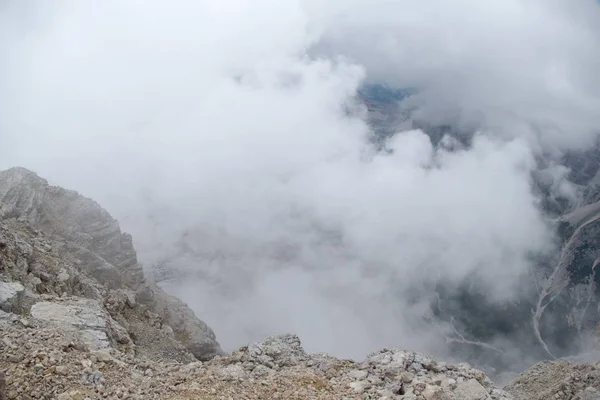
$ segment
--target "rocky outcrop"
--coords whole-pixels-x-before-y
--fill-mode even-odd
[[[129,235],[122,233],[117,222],[95,202],[75,192],[52,186],[32,172],[22,168],[14,168],[0,173],[0,310],[12,312],[27,313],[45,295],[54,298],[62,296],[74,296],[70,303],[56,303],[55,299],[44,305],[37,304],[33,310],[38,318],[49,313],[71,326],[72,315],[103,315],[102,320],[121,328],[93,330],[95,336],[104,331],[108,339],[124,331],[141,350],[160,352],[160,357],[186,357],[186,353],[204,361],[223,353],[212,330],[185,305],[145,279]]]
[[[87,299],[76,298],[71,300],[58,299],[54,301],[49,301],[39,302],[33,305],[30,313],[33,318],[57,324],[64,330],[71,330],[83,343],[88,349],[93,350],[109,348],[112,344],[116,345],[118,344],[125,345],[130,343],[130,337],[123,327],[116,323],[104,309],[99,301]]]
[[[0,220],[15,218],[25,220],[33,227],[48,235],[56,248],[64,252],[68,252],[78,259],[83,267],[101,282],[112,287],[126,286],[136,288],[144,281],[143,271],[137,260],[131,237],[121,232],[118,223],[94,201],[80,195],[76,192],[53,186],[32,172],[22,168],[14,168],[0,173]]]
[[[369,356],[362,362],[339,360],[323,354],[310,355],[304,352],[298,337],[294,335],[284,335],[267,339],[264,343],[253,344],[242,348],[227,358],[213,360],[210,364],[221,367],[220,375],[236,380],[243,380],[278,374],[281,370],[307,370],[315,374],[323,389],[335,392],[337,388],[341,388],[359,398],[396,399],[481,400],[485,399],[504,400],[513,399],[510,395],[495,387],[483,372],[473,369],[466,364],[447,364],[418,353],[402,350],[382,350]]]
[[[515,381],[504,389],[513,395],[516,400],[544,400],[548,399],[565,400],[595,400],[600,399],[600,363],[583,363],[579,364],[568,361],[545,361],[537,364],[520,375]]]
[[[33,319],[25,325],[16,315],[9,318],[0,318],[0,370],[5,368],[7,375],[7,395],[9,399],[118,399],[178,399],[272,399],[287,400],[316,399],[331,400],[348,399],[413,400],[480,400],[487,399],[510,400],[512,396],[495,387],[483,373],[467,366],[441,363],[421,354],[399,350],[383,350],[372,355],[362,362],[338,359],[322,354],[307,354],[296,335],[283,335],[269,338],[263,342],[248,345],[225,357],[216,357],[208,362],[156,361],[114,349],[90,350],[78,345],[64,330],[44,320]]]
[[[91,349],[111,347],[146,355],[154,359],[167,359],[190,360],[195,359],[185,345],[176,338],[173,330],[165,324],[161,316],[152,312],[151,307],[135,302],[134,291],[127,289],[114,290],[105,286],[94,277],[86,275],[80,266],[67,256],[55,250],[46,236],[32,228],[28,222],[13,220],[0,221],[0,280],[2,288],[1,318],[18,315],[23,321],[38,320],[55,326],[84,348]]]

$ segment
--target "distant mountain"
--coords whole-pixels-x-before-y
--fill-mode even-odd
[[[522,352],[540,359],[568,356],[593,346],[600,323],[600,275],[597,268],[600,263],[600,146],[581,152],[569,152],[560,162],[570,169],[568,177],[581,193],[580,203],[576,205],[552,197],[547,183],[536,175],[532,179],[542,199],[542,207],[549,220],[554,220],[559,241],[556,253],[544,255],[538,260],[529,282],[523,282],[522,293],[535,293],[508,305],[498,305],[489,300],[474,282],[465,282],[459,290],[447,287],[441,282],[436,289],[439,301],[432,305],[437,318],[451,323],[456,329],[457,336],[449,339],[456,351],[481,367],[511,368],[515,366],[514,349],[487,345],[505,337],[509,346],[520,345]],[[367,85],[359,91],[359,97],[369,112],[368,118],[376,137],[373,141],[383,147],[386,139],[403,129],[422,129],[436,146],[444,135],[454,136],[468,147],[464,132],[458,134],[449,126],[435,126],[413,119],[410,112],[400,103],[416,91],[403,90],[381,85]],[[546,162],[542,158],[540,166]]]
[[[444,322],[454,328],[454,334],[445,338],[458,359],[466,359],[494,376],[499,372],[523,369],[536,360],[573,355],[589,347],[600,321],[600,279],[596,268],[600,258],[600,146],[585,152],[568,153],[561,162],[570,169],[569,178],[576,186],[581,194],[580,205],[552,197],[549,183],[539,174],[534,174],[532,181],[542,200],[543,212],[556,229],[558,240],[555,253],[535,255],[535,267],[518,289],[522,295],[511,304],[499,304],[488,298],[475,278],[465,281],[458,287],[441,282],[427,290],[435,291],[436,302],[429,306],[434,313],[432,323]],[[211,269],[196,268],[198,259],[221,264],[246,260],[251,266],[254,254],[281,254],[282,261],[291,250],[280,244],[273,244],[273,248],[249,249],[238,243],[225,260],[211,245],[213,238],[203,236],[201,232],[191,232],[179,239],[175,248],[153,267],[154,279],[168,286],[169,281],[197,279],[217,285],[224,291],[244,289],[237,287],[229,287],[222,277],[213,274]],[[429,135],[435,147],[445,135],[452,136],[464,146],[469,147],[470,136],[468,132],[457,133],[451,126],[433,125],[413,118],[412,110],[400,104],[416,92],[411,89],[395,89],[385,85],[369,84],[358,90],[358,101],[366,108],[368,121],[373,131],[372,143],[384,152],[386,140],[398,132],[410,129],[420,129]],[[540,169],[548,160],[540,159]]]

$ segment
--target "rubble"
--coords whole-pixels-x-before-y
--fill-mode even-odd
[[[6,370],[7,392],[8,399],[197,399],[417,399],[446,399],[467,400],[490,399],[507,400],[513,398],[493,386],[483,373],[465,366],[437,363],[432,359],[416,353],[398,350],[387,350],[372,355],[362,362],[340,360],[321,354],[305,354],[296,335],[283,335],[267,339],[263,342],[246,346],[226,357],[219,356],[207,362],[156,361],[112,348],[94,350],[84,344],[75,342],[69,332],[47,321],[32,318],[28,327],[23,326],[15,314],[0,321],[0,369]]]

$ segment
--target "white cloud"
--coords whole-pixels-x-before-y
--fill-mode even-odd
[[[207,0],[170,2],[148,1],[60,2],[36,12],[14,1],[0,11],[0,21],[10,21],[0,48],[8,66],[0,79],[1,166],[21,165],[33,169],[58,184],[79,190],[107,207],[133,235],[142,260],[149,265],[167,254],[178,256],[176,266],[204,271],[205,279],[176,289],[214,329],[227,349],[266,334],[297,330],[311,350],[358,356],[381,346],[403,346],[430,351],[443,350],[420,330],[419,317],[427,312],[426,299],[410,306],[403,293],[436,279],[457,283],[476,273],[497,302],[512,298],[516,281],[528,270],[530,254],[547,250],[551,239],[530,187],[530,173],[535,170],[534,153],[588,144],[598,123],[599,82],[596,76],[598,33],[590,0],[566,9],[562,2],[470,1],[361,1],[344,2]],[[364,140],[369,131],[364,120],[343,111],[365,76],[423,88],[418,100],[425,117],[447,119],[443,110],[460,109],[464,122],[482,129],[470,149],[452,152],[434,148],[424,132],[402,132],[389,143],[393,155],[371,154]],[[187,231],[192,251],[179,255],[174,243]],[[324,55],[317,60],[306,53]]]
[[[324,53],[342,53],[365,65],[371,77],[407,86],[417,86],[423,90],[419,100],[428,119],[448,120],[460,111],[462,123],[481,123],[509,137],[527,137],[531,144],[564,149],[585,147],[597,136],[600,123],[600,79],[596,72],[600,67],[600,57],[597,50],[600,46],[600,8],[595,0],[587,0],[575,2],[534,0],[528,1],[510,0],[481,2],[473,0],[427,0],[368,1],[356,0],[351,8],[347,2],[338,2],[336,10],[317,49]]]

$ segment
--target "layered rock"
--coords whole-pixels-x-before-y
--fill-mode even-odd
[[[160,356],[187,357],[186,353],[200,360],[207,360],[222,353],[213,331],[184,304],[144,278],[143,270],[137,259],[130,236],[121,232],[118,223],[95,202],[75,192],[52,186],[32,172],[22,168],[14,168],[0,173],[0,256],[0,310],[27,314],[33,304],[40,302],[42,296],[77,296],[70,304],[43,307],[37,304],[35,311],[46,310],[67,318],[74,310],[82,307],[92,314],[104,313],[109,315],[113,325],[122,326],[115,331],[125,331],[140,348],[159,352]],[[90,299],[94,302],[76,298]]]

